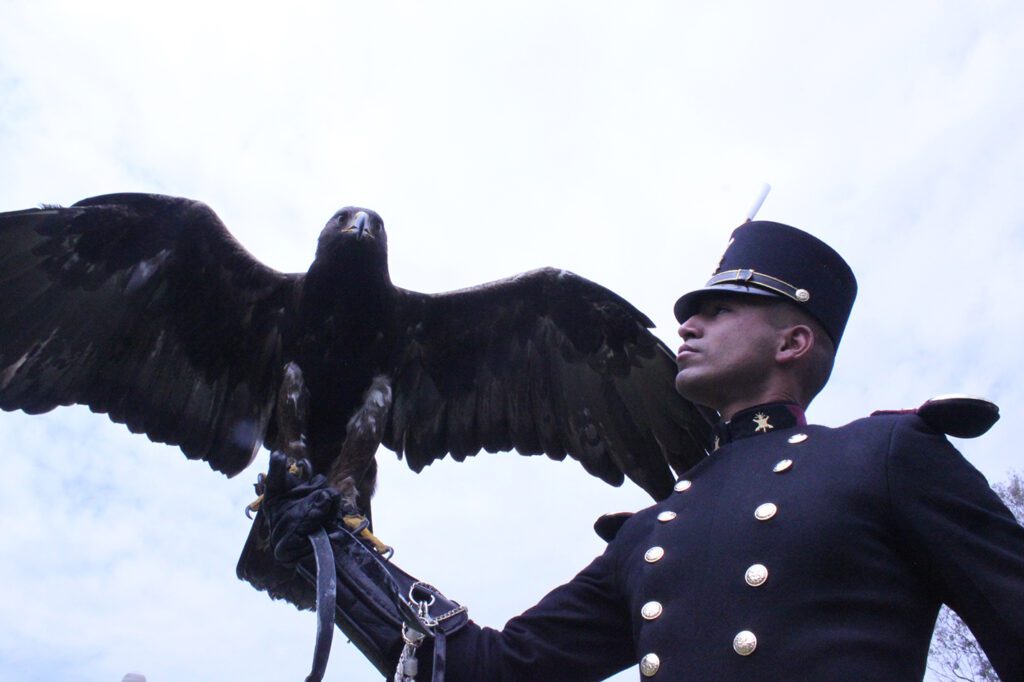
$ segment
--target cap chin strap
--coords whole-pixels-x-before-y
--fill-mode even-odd
[[[717,273],[710,278],[705,286],[710,287],[727,283],[740,283],[767,289],[786,297],[798,303],[805,303],[810,300],[810,292],[775,277],[757,272],[751,269],[737,269]]]

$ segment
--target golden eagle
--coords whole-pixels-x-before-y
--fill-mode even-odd
[[[180,446],[184,453],[231,477],[249,465],[260,447],[300,449],[335,486],[350,478],[360,507],[367,511],[376,473],[374,454],[382,442],[417,471],[449,453],[458,461],[483,449],[575,458],[590,473],[615,486],[627,476],[657,499],[670,493],[674,475],[701,459],[707,427],[694,407],[674,392],[675,355],[648,331],[652,322],[617,294],[567,271],[545,268],[464,290],[426,295],[391,285],[384,224],[374,211],[349,206],[332,215],[320,235],[313,263],[305,274],[282,274],[260,263],[236,241],[211,209],[197,200],[149,194],[113,194],[86,199],[66,208],[51,206],[0,214],[0,408],[40,414],[59,405],[82,404],[159,442]]]

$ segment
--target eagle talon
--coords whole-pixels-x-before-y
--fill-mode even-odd
[[[346,524],[353,533],[359,535],[365,530],[368,529],[370,524],[368,519],[360,515],[346,515],[344,518]]]
[[[365,516],[359,515],[344,515],[342,520],[346,527],[353,533],[370,543],[374,550],[386,558],[390,558],[394,552],[393,547],[385,544],[369,530],[369,521]]]
[[[251,502],[245,507],[244,512],[246,516],[251,521],[253,518],[252,514],[259,511],[264,498],[264,494],[260,494],[256,499]]]

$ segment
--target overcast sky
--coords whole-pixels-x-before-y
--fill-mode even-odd
[[[322,225],[339,206],[357,204],[378,210],[388,226],[393,282],[430,293],[462,287],[546,265],[566,268],[610,287],[651,316],[668,345],[677,346],[671,307],[679,293],[703,284],[763,181],[774,186],[759,216],[807,228],[836,247],[854,267],[862,286],[830,386],[808,412],[814,422],[837,426],[881,408],[911,407],[940,392],[980,393],[1001,404],[1003,420],[984,438],[957,444],[992,482],[1022,464],[1014,435],[1023,422],[1021,264],[1024,259],[1024,5],[1001,0],[875,2],[511,2],[422,3],[360,2],[250,3],[0,1],[0,211],[118,191],[146,191],[193,197],[209,203],[251,253],[281,271],[305,271]],[[242,512],[267,453],[232,481],[81,408],[63,408],[44,416],[0,413],[0,519],[0,680],[117,680],[131,670],[157,680],[302,680],[312,653],[315,620],[238,582],[233,569],[249,525]],[[397,547],[396,562],[466,604],[477,622],[498,626],[575,573],[603,548],[590,526],[600,513],[645,507],[646,497],[634,487],[608,488],[574,464],[485,453],[461,465],[443,461],[417,476],[383,449],[374,518],[381,538]],[[330,680],[376,680],[357,651],[340,636],[327,673]]]

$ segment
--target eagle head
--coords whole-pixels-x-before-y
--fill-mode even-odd
[[[362,259],[373,253],[386,259],[387,247],[387,237],[381,217],[374,211],[358,207],[345,207],[336,212],[328,221],[319,236],[316,257],[319,261],[322,257],[335,258],[345,253],[359,254]]]

